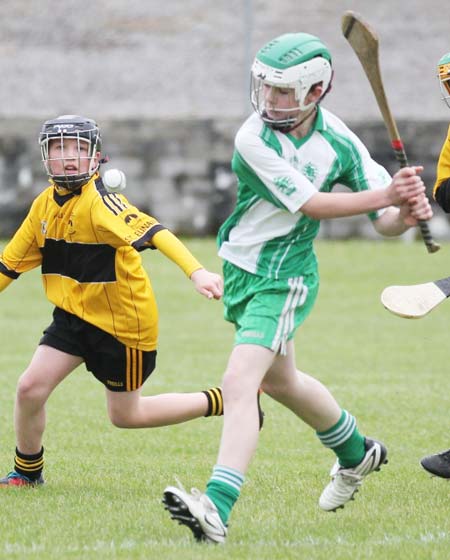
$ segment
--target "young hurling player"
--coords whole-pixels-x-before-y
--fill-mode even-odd
[[[437,166],[437,177],[433,192],[434,198],[439,205],[446,213],[450,213],[450,126],[441,151]],[[450,449],[442,452],[424,457],[421,461],[423,468],[434,475],[448,479],[450,478]],[[442,97],[449,108],[450,106],[450,53],[446,53],[438,62],[438,76]]]
[[[292,33],[273,39],[257,53],[251,72],[253,113],[237,132],[232,166],[238,180],[237,206],[218,232],[219,254],[223,260],[225,317],[236,326],[235,343],[223,378],[224,422],[218,457],[204,493],[170,486],[165,489],[163,500],[173,519],[189,527],[197,539],[220,543],[225,542],[230,513],[240,494],[246,471],[257,446],[258,418],[254,394],[260,385],[264,392],[289,409],[314,430],[322,444],[332,450],[338,458],[331,472],[331,480],[320,496],[319,506],[328,512],[343,506],[352,498],[366,476],[386,462],[387,451],[383,444],[359,433],[354,416],[340,407],[327,388],[317,380],[296,368],[293,336],[312,309],[318,291],[319,281],[313,241],[318,232],[321,219],[367,214],[378,232],[388,236],[399,235],[422,219],[427,220],[433,215],[420,174],[422,167],[407,167],[390,177],[384,168],[372,160],[366,148],[341,120],[319,105],[331,86],[332,72],[330,51],[318,38],[304,33]],[[352,192],[331,192],[336,183],[347,186]]]
[[[150,281],[142,265],[139,251],[147,248],[158,249],[182,269],[199,293],[209,298],[221,299],[223,279],[217,274],[207,271],[175,236],[155,219],[136,208],[121,194],[111,194],[106,191],[99,173],[101,158],[101,132],[93,120],[78,116],[66,115],[44,122],[39,139],[43,161],[51,183],[34,201],[26,218],[0,257],[0,291],[23,273],[40,266],[46,295],[55,306],[52,323],[47,327],[29,364],[18,383],[15,407],[15,426],[17,445],[13,471],[0,481],[0,487],[43,484],[44,451],[42,441],[46,422],[45,404],[53,390],[81,363],[106,387],[107,408],[112,424],[122,428],[139,428],[169,425],[208,415],[220,415],[224,409],[220,387],[197,393],[141,396],[142,385],[155,368],[158,328],[158,313]]]

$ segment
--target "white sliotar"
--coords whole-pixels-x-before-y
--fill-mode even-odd
[[[117,169],[108,169],[103,175],[103,182],[108,192],[116,193],[122,191],[126,188],[126,178],[124,174],[121,170]]]

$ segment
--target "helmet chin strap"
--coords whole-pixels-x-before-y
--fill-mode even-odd
[[[314,106],[311,111],[304,116],[304,118],[290,126],[288,125],[283,125],[277,126],[274,124],[272,124],[272,128],[281,132],[285,133],[289,133],[296,129],[300,126],[314,114],[317,112],[317,105],[314,105]]]

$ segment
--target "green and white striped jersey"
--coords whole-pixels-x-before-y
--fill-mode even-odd
[[[317,265],[312,243],[319,230],[320,222],[302,214],[301,208],[317,191],[330,192],[337,183],[343,185],[354,191],[384,188],[392,181],[386,170],[372,159],[367,149],[355,134],[337,117],[323,108],[318,108],[318,114],[313,127],[307,136],[299,140],[291,135],[275,131],[264,124],[258,115],[254,114],[247,119],[236,135],[232,168],[238,179],[237,201],[235,209],[219,230],[218,241],[220,257],[251,273],[275,279],[297,277],[315,270]],[[368,214],[372,220],[380,217],[382,210]]]

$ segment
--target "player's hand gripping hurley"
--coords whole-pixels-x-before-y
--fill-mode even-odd
[[[362,66],[371,86],[388,131],[392,146],[397,160],[402,168],[408,166],[408,162],[404,146],[388,104],[381,76],[378,53],[378,38],[375,32],[371,29],[367,23],[363,21],[359,15],[352,11],[346,11],[343,16],[342,21],[342,31],[360,61]],[[419,226],[422,237],[429,253],[434,253],[440,249],[440,245],[435,242],[425,221],[419,221]]]

